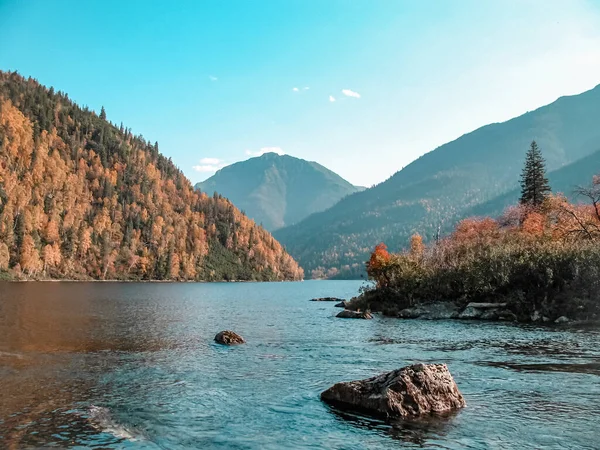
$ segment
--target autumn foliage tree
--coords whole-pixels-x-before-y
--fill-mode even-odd
[[[375,248],[367,264],[367,273],[370,278],[376,281],[379,287],[384,287],[389,283],[389,279],[387,276],[388,270],[387,270],[391,257],[387,249],[387,246],[383,243],[379,243]]]

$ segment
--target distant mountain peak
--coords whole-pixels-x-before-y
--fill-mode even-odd
[[[272,158],[276,158],[288,156],[288,155],[276,153],[277,152],[266,152],[259,156],[259,158],[266,158],[264,159]]]
[[[225,167],[203,182],[196,184],[196,188],[210,194],[215,191],[228,198],[239,208],[245,211],[247,215],[270,230],[293,224],[316,212],[323,211],[332,206],[345,196],[361,190],[320,164],[288,155],[282,155],[275,152],[270,152]]]

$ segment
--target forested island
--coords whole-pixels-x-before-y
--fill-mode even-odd
[[[532,142],[521,177],[521,196],[519,204],[508,208],[500,218],[476,217],[461,220],[451,234],[426,246],[418,233],[413,235],[408,249],[399,253],[389,253],[384,243],[378,244],[366,265],[369,278],[375,281],[375,286],[350,302],[349,309],[367,309],[398,317],[455,318],[487,318],[527,321],[599,320],[600,314],[600,176],[595,176],[589,185],[576,188],[576,193],[588,203],[571,203],[562,194],[552,194],[545,173],[544,160],[537,144]],[[478,315],[473,312],[475,307],[487,309]]]
[[[26,79],[15,72],[0,72],[0,279],[182,280],[257,280],[266,281],[303,279],[303,270],[270,234],[243,214],[228,200],[219,195],[210,196],[194,190],[190,182],[176,166],[159,152],[158,143],[150,143],[142,136],[134,136],[129,128],[109,122],[104,107],[99,115],[76,104],[64,93],[48,89],[31,78]]]

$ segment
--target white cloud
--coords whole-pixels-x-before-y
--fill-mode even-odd
[[[218,167],[211,165],[194,165],[196,166],[192,166],[192,167],[195,171],[203,173],[210,172],[216,172],[218,169]]]
[[[200,160],[200,164],[217,165],[218,165],[224,162],[221,159],[217,158],[203,158]]]
[[[218,81],[218,77],[211,75],[209,77],[210,81],[214,81],[212,82]]]
[[[311,88],[307,86],[303,88],[305,90],[309,90]]]
[[[361,95],[358,93],[349,89],[343,89],[342,92],[345,96],[356,98],[361,98]]]
[[[334,98],[331,94],[329,97],[329,101],[331,102],[335,102],[336,101],[335,96]]]
[[[248,149],[245,151],[246,155],[254,157],[261,156],[266,153],[275,153],[279,155],[283,155],[285,154],[283,150],[279,147],[263,147],[257,151],[253,151]]]
[[[299,88],[298,87],[294,87],[291,89],[295,92],[298,92],[299,90]]]
[[[215,172],[220,169],[226,166],[226,162],[218,158],[212,158],[209,157],[200,159],[199,164],[191,167],[196,171],[203,173],[210,173]]]

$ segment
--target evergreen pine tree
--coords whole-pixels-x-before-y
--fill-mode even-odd
[[[521,176],[521,194],[520,203],[528,205],[537,206],[541,205],[548,194],[551,191],[545,171],[545,163],[540,150],[536,142],[532,141],[530,148],[526,154],[525,163]]]
[[[106,112],[104,106],[103,107],[102,105],[100,114],[99,118],[103,120],[106,120]]]

